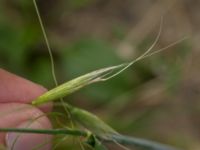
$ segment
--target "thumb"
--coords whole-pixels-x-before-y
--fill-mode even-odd
[[[44,150],[50,150],[51,148],[51,135],[43,134],[38,134],[22,133],[24,134],[19,133],[15,133],[9,132],[11,133],[7,133],[6,138],[6,143],[8,150],[27,150],[38,149],[42,148]],[[16,128],[23,128],[40,129],[44,129],[45,127],[38,121],[31,122],[29,121],[22,123]]]

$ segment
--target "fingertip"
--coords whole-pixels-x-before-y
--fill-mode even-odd
[[[34,83],[28,80],[13,74],[9,72],[2,69],[0,69],[0,101],[1,103],[8,102],[14,102],[25,103],[29,103],[34,99],[47,91],[47,89],[40,85],[36,83]]]
[[[27,104],[11,103],[6,103],[4,104],[0,104],[1,115],[0,124],[0,128],[15,128],[24,127],[24,124],[29,123],[31,125],[30,128],[36,128],[51,129],[52,127],[51,123],[49,119],[44,112],[43,112],[39,109]],[[8,142],[5,141],[5,137],[6,133],[2,132],[1,134],[0,132],[0,144],[4,144]],[[41,126],[36,124],[35,126],[31,124],[37,122],[42,125]],[[34,137],[36,137],[35,134]],[[33,123],[30,123],[31,122]]]
[[[27,133],[29,134],[22,133],[24,134],[15,133],[9,132],[11,133],[7,133],[6,138],[6,143],[8,150],[12,149],[13,150],[20,150],[24,149],[29,150],[35,149],[38,147],[42,147],[43,150],[50,150],[51,148],[51,144],[52,136],[47,134],[39,134]],[[39,129],[43,129],[50,128],[46,125],[44,124],[40,124],[42,123],[38,121],[35,121],[31,123],[29,122],[24,122],[20,124],[17,128],[24,128]]]
[[[53,103],[51,102],[49,102],[49,103],[38,106],[38,108],[42,110],[43,112],[47,113],[52,111],[53,107]]]

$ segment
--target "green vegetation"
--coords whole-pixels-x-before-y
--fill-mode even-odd
[[[102,2],[87,0],[73,0],[57,2],[50,2],[46,5],[43,1],[38,1],[38,16],[41,12],[41,19],[39,23],[33,5],[30,1],[23,1],[13,2],[0,1],[0,10],[0,61],[1,67],[48,87],[50,90],[33,101],[32,105],[39,105],[54,100],[62,98],[62,102],[55,102],[54,112],[62,113],[65,117],[52,116],[52,122],[55,128],[51,130],[11,129],[10,128],[0,129],[1,132],[9,131],[16,132],[52,134],[55,135],[54,145],[55,149],[78,148],[101,150],[109,149],[111,143],[119,148],[124,149],[135,148],[147,150],[173,150],[177,149],[166,145],[173,145],[178,148],[183,149],[188,146],[179,143],[182,137],[177,132],[177,140],[174,133],[166,122],[172,121],[166,113],[167,99],[171,97],[176,98],[174,95],[179,89],[183,72],[182,62],[187,56],[190,48],[188,43],[184,41],[176,45],[176,41],[183,38],[183,36],[175,39],[167,43],[163,42],[165,46],[158,43],[158,38],[164,41],[159,33],[153,46],[157,45],[156,50],[166,46],[172,43],[173,48],[167,52],[154,54],[146,49],[151,46],[154,41],[155,33],[144,35],[145,39],[141,38],[139,43],[130,41],[129,36],[136,40],[139,35],[129,35],[132,31],[127,24],[131,24],[130,20],[125,26],[127,16],[123,16],[121,23],[117,24],[111,20],[111,25],[107,24],[106,20],[101,21],[100,30],[96,23],[92,24],[89,20],[87,25],[80,21],[80,22],[75,19],[87,18],[94,17],[88,12],[93,11],[97,18],[100,17],[98,9],[105,9],[105,15],[110,13],[104,6],[111,8],[120,6],[117,1],[116,5],[108,2]],[[105,80],[108,82],[96,84],[88,87],[72,95],[68,95],[92,83]],[[54,87],[54,83],[52,79],[52,71],[57,78],[60,86]],[[54,60],[49,59],[49,52],[53,54]],[[120,14],[110,14],[114,19],[117,15],[120,19]],[[74,144],[73,137],[82,144]],[[138,61],[152,55],[148,60]],[[106,80],[116,76],[119,72],[122,74],[110,80]],[[160,142],[154,142],[144,139],[153,139]],[[76,33],[75,28],[79,28],[80,33]],[[89,32],[94,27],[94,34]],[[62,17],[68,19],[63,22]],[[47,50],[46,45],[52,48]],[[121,72],[128,67],[125,73]],[[144,137],[144,138],[135,138],[135,136]],[[126,64],[121,64],[124,62],[131,62]],[[166,123],[166,127],[160,127]],[[43,32],[41,32],[41,26],[42,24]],[[131,136],[124,136],[128,133]],[[77,24],[73,27],[73,22]],[[107,36],[106,32],[110,32]],[[107,121],[102,121],[100,118]],[[165,133],[169,131],[170,134]]]

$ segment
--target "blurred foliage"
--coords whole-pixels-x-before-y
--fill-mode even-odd
[[[74,42],[76,43],[71,43],[68,47],[64,49],[63,60],[63,66],[67,67],[69,69],[65,70],[66,74],[72,78],[76,77],[75,76],[83,74],[90,71],[109,66],[119,64],[123,61],[114,53],[114,51],[113,47],[104,41],[96,39],[83,39],[81,40]],[[127,74],[123,74],[125,78],[119,78],[116,80],[103,84],[99,84],[90,88],[85,89],[83,92],[84,93],[94,100],[101,100],[101,101],[110,99],[118,93],[123,93],[121,92],[125,91],[130,88],[133,82],[132,80],[131,82],[130,75],[128,78]]]
[[[107,1],[103,0],[70,0],[52,1],[54,0],[44,1],[38,0],[38,4],[52,48],[55,60],[56,74],[60,83],[61,83],[86,73],[100,68],[119,64],[135,58],[149,47],[154,39],[157,28],[149,29],[152,32],[148,33],[143,29],[139,34],[133,35],[129,35],[137,24],[138,18],[144,15],[148,8],[157,4],[157,1],[140,2],[128,0],[124,2],[111,0]],[[184,74],[184,62],[190,53],[190,42],[186,41],[170,49],[147,60],[142,61],[136,64],[123,73],[108,82],[90,86],[66,99],[72,103],[88,109],[97,113],[106,120],[115,128],[125,133],[152,138],[183,147],[187,147],[181,143],[181,135],[174,136],[174,131],[166,127],[160,127],[166,122],[173,122],[167,114],[172,109],[179,106],[179,103],[171,107],[169,103],[173,104],[173,100],[180,99],[178,94]],[[32,1],[22,0],[0,0],[0,66],[5,69],[41,84],[48,88],[54,87],[51,72],[50,59],[35,12]],[[176,33],[184,32],[185,30],[181,28],[183,23],[178,25],[177,29],[171,30],[174,27],[173,20],[168,20],[172,25],[166,28],[166,36],[161,37],[160,42],[156,45],[157,49],[161,48],[178,39]],[[132,53],[128,54],[127,59],[122,56],[118,53],[120,43],[127,42],[127,37],[133,37],[133,41],[129,41]],[[157,94],[148,93],[148,90],[159,90]],[[120,51],[126,55],[126,48]],[[144,22],[147,29],[150,24]],[[66,142],[61,143],[60,150],[63,144],[66,146]],[[170,132],[169,134],[165,132],[165,129]],[[70,142],[68,138],[64,141]],[[173,99],[167,103],[168,99]],[[163,116],[167,118],[163,121]],[[184,7],[186,3],[182,3]],[[145,38],[142,38],[143,33]],[[136,42],[138,37],[139,42]],[[169,110],[164,107],[170,108]]]

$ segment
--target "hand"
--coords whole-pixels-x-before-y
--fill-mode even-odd
[[[30,128],[45,129],[49,129],[52,127],[50,122],[48,118],[43,114],[51,111],[52,105],[50,104],[37,108],[31,105],[30,104],[32,100],[40,95],[47,90],[41,86],[31,82],[27,80],[10,73],[0,68],[0,128]],[[30,134],[8,133],[0,133],[0,145],[3,144],[10,150],[13,145],[13,150],[30,150],[40,145],[44,144],[43,150],[51,150],[51,136],[42,134]]]

